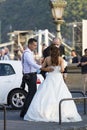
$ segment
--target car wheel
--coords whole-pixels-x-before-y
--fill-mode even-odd
[[[26,98],[27,92],[24,90],[20,89],[16,89],[14,90],[10,93],[9,100],[11,107],[15,109],[21,109],[23,107],[25,98]]]

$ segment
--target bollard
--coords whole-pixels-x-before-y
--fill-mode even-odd
[[[3,109],[4,111],[4,117],[3,115],[4,123],[4,130],[6,130],[6,109],[5,105],[1,104],[0,105]]]

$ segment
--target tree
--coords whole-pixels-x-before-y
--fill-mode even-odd
[[[0,0],[0,3],[4,1],[7,1],[5,0]]]
[[[4,0],[1,0],[0,11],[0,19],[2,22],[2,39],[5,43],[8,39],[7,34],[9,31],[10,25],[11,25],[13,30],[34,30],[35,28],[39,29],[43,29],[42,30],[47,28],[50,32],[56,32],[56,26],[53,22],[53,20],[50,6],[49,4],[50,0],[46,0],[44,3],[44,0],[6,0],[4,3]],[[67,6],[65,7],[63,19],[65,20],[65,22],[61,27],[62,30],[61,31],[64,38],[66,37],[68,39],[69,35],[72,36],[71,33],[71,31],[68,31],[68,26],[67,28],[66,23],[73,22],[78,21],[76,22],[81,22],[83,18],[84,19],[87,19],[87,0],[66,0],[67,2]]]

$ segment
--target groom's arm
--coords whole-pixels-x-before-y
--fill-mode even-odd
[[[49,72],[51,72],[55,70],[51,67],[43,67],[39,69],[42,71]]]

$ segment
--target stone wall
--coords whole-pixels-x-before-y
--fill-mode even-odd
[[[81,67],[77,67],[78,64],[69,64],[67,68],[67,76],[66,83],[69,89],[83,90],[82,85],[83,87],[82,83],[82,80]]]

